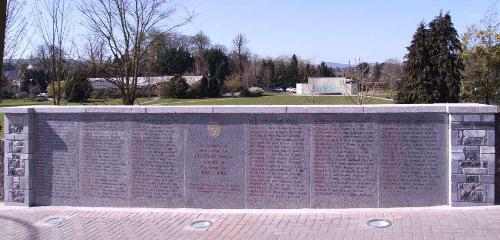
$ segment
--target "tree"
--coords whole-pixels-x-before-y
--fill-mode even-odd
[[[404,74],[398,94],[397,99],[399,103],[431,103],[436,99],[439,94],[435,88],[436,84],[432,74],[433,68],[430,58],[429,34],[425,25],[422,21],[417,29],[417,30],[413,37],[411,45],[407,48],[408,52],[406,56],[407,60],[404,64]]]
[[[381,63],[376,62],[374,66],[370,69],[371,80],[375,82],[379,82],[381,77],[383,67],[384,63],[379,64]]]
[[[222,94],[222,87],[226,78],[230,73],[229,66],[229,59],[222,49],[217,47],[213,47],[204,51],[204,60],[208,67],[208,97],[220,97]]]
[[[50,70],[49,74],[51,78],[52,89],[54,89],[53,101],[54,105],[59,105],[63,97],[61,82],[65,79],[65,50],[67,43],[68,33],[71,26],[70,19],[67,17],[71,15],[71,8],[68,2],[63,0],[44,0],[41,6],[38,7],[38,27],[44,43],[44,48],[41,49],[47,52],[48,58],[50,58]]]
[[[88,73],[82,69],[78,69],[73,72],[70,76],[64,83],[64,95],[68,102],[82,102],[87,101],[90,97],[93,91],[92,85],[88,79]]]
[[[380,81],[384,86],[387,89],[391,90],[391,98],[392,96],[392,91],[396,91],[398,85],[401,80],[403,72],[402,65],[397,59],[389,59],[384,62],[381,70]]]
[[[465,66],[462,96],[465,101],[475,102],[489,104],[494,103],[500,99],[500,37],[500,23],[497,16],[496,8],[492,7],[481,21],[481,25],[477,26],[470,26],[462,38],[463,47],[464,51],[462,56],[465,62]]]
[[[229,76],[228,76],[225,82],[225,85],[227,89],[231,94],[234,98],[235,96],[235,94],[233,93],[241,91],[242,85],[243,87],[242,83],[241,79],[240,79],[238,74],[233,74]]]
[[[453,26],[450,15],[440,13],[429,25],[429,29],[422,22],[413,37],[412,43],[408,49],[404,70],[405,74],[402,80],[398,96],[398,101],[402,103],[424,103],[447,102],[458,102],[459,98],[462,73],[464,66],[460,57],[462,50],[457,33]]]
[[[23,15],[23,11],[25,6],[26,1],[16,0],[7,0],[7,7],[5,29],[4,53],[3,57],[7,59],[9,62],[17,56],[22,55],[26,49],[28,44],[24,41],[28,23]]]
[[[333,77],[334,75],[333,70],[327,66],[325,62],[321,62],[321,63],[318,67],[318,71],[319,77]]]
[[[248,41],[245,36],[241,33],[234,38],[232,42],[233,44],[233,54],[236,59],[236,65],[237,73],[239,76],[239,78],[243,80],[245,71],[245,66],[248,62],[249,54],[248,46],[247,48]],[[249,80],[247,77],[245,80],[245,87],[248,88],[249,86]]]
[[[291,59],[291,61],[289,67],[289,72],[290,82],[292,82],[288,85],[292,86],[293,84],[300,83],[299,66],[298,60],[295,54],[294,54]]]
[[[176,9],[170,5],[170,1],[166,0],[89,0],[83,2],[80,7],[80,11],[85,17],[90,31],[96,33],[97,37],[105,40],[108,49],[115,60],[114,70],[118,76],[107,80],[119,88],[121,94],[123,103],[127,105],[133,105],[136,99],[138,89],[137,84],[137,80],[141,71],[141,66],[151,42],[147,40],[148,33],[155,29],[161,29],[167,32],[184,25],[192,20],[194,14],[190,14],[178,23],[172,23],[170,19],[175,15]]]
[[[3,73],[3,63],[5,44],[6,22],[7,16],[6,17],[7,11],[7,1],[5,0],[4,1],[0,1],[0,51],[0,56],[2,60],[0,64],[0,73]],[[3,83],[3,76],[0,76],[2,81]]]
[[[48,87],[49,77],[43,70],[39,70],[27,69],[24,73],[22,80],[20,84],[20,90],[24,92],[29,92],[29,88],[33,86],[37,88],[41,92],[46,92]]]
[[[183,74],[191,70],[193,65],[193,59],[191,55],[188,50],[182,47],[174,48],[175,47],[170,47],[159,51],[162,51],[158,55],[159,73],[163,75],[168,75]]]
[[[168,95],[169,97],[178,98],[186,98],[189,87],[189,86],[186,81],[182,76],[178,74],[174,76],[167,82],[168,86]]]
[[[291,87],[289,79],[289,73],[288,68],[284,61],[281,60],[277,62],[276,67],[274,82],[273,86],[278,86],[284,88]]]
[[[211,43],[209,37],[204,34],[204,33],[200,31],[197,34],[193,36],[191,40],[194,47],[193,54],[194,52],[194,62],[195,74],[200,75],[205,75],[205,70],[206,66],[203,55],[204,51],[210,47]]]
[[[449,13],[443,14],[442,13],[429,23],[429,31],[430,37],[431,63],[434,68],[433,75],[438,80],[437,84],[439,95],[435,102],[458,102],[459,100],[462,76],[462,72],[464,69],[464,65],[461,58],[462,50],[461,43],[458,37],[458,34],[453,25]]]

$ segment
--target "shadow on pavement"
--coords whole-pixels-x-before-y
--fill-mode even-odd
[[[0,214],[0,221],[4,220],[13,222],[17,226],[24,228],[24,230],[27,234],[26,239],[39,239],[39,232],[37,228],[31,223],[14,217],[6,216],[1,216]],[[2,230],[2,235],[5,236],[9,237],[9,232],[5,232],[5,229]],[[16,233],[20,232],[24,232],[20,229],[16,229]]]

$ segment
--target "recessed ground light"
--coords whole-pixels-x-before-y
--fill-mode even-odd
[[[374,228],[386,228],[392,226],[392,225],[391,221],[383,219],[373,219],[368,221],[367,220],[367,225]]]
[[[201,221],[196,221],[192,223],[191,222],[191,227],[198,229],[202,229],[210,227],[212,224],[212,222],[205,220],[199,220]]]
[[[56,226],[60,224],[64,221],[66,220],[64,218],[56,217],[52,217],[50,218],[49,218],[43,222],[44,224],[49,225]]]

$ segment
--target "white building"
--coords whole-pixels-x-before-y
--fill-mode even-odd
[[[358,90],[358,84],[353,80],[342,77],[310,77],[307,84],[297,84],[296,88],[297,90],[297,95],[307,96],[318,95],[353,95],[357,94]]]
[[[140,87],[144,87],[153,86],[159,83],[166,82],[167,82],[174,76],[159,76],[157,77],[138,77],[137,81],[137,85]],[[119,79],[115,78],[108,79],[104,78],[89,78],[94,90],[99,89],[118,88],[109,81],[119,81]],[[193,85],[193,84],[198,82],[204,77],[202,76],[183,76],[183,77],[189,85]]]

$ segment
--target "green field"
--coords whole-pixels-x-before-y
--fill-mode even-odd
[[[136,105],[162,105],[166,106],[193,105],[317,105],[321,104],[326,105],[350,105],[354,104],[354,100],[352,97],[344,96],[331,96],[311,97],[284,95],[271,95],[267,96],[250,98],[224,98],[202,99],[156,99],[140,98],[136,100]],[[35,101],[15,99],[5,99],[0,101],[0,107],[26,106],[33,105],[53,105],[53,102],[49,101]],[[64,101],[60,103],[61,106],[80,105],[121,105],[121,99],[114,99],[104,100],[90,99],[89,101],[82,103],[70,103]],[[389,104],[394,102],[388,99],[371,98],[366,104]],[[0,129],[0,136],[3,136],[3,113],[0,113],[0,123],[2,127]]]
[[[352,105],[355,101],[353,98],[345,96],[334,96],[310,97],[283,95],[270,95],[272,96],[267,96],[252,98],[229,98],[207,99],[160,99],[155,101],[149,102],[149,104],[158,105],[321,105],[319,104],[328,105]],[[371,98],[366,104],[388,104],[393,103],[393,101],[386,99]]]

